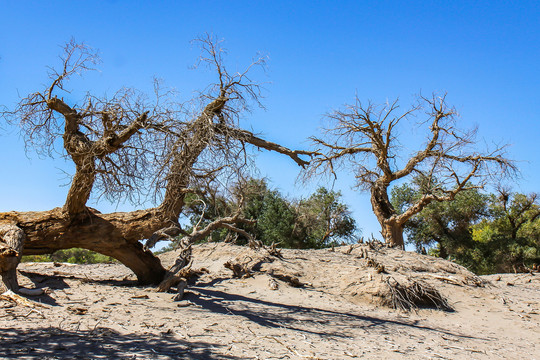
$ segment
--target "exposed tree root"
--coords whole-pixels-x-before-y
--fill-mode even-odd
[[[386,280],[386,284],[390,293],[391,306],[395,309],[410,311],[419,308],[435,308],[439,310],[449,311],[453,311],[453,309],[448,302],[437,290],[426,284],[412,280],[408,285],[402,285],[392,277],[388,277]]]
[[[269,275],[279,280],[283,281],[287,283],[293,287],[303,287],[305,284],[301,282],[298,278],[298,277],[288,274],[281,273],[279,272],[271,271],[270,270]]]
[[[233,276],[237,278],[246,278],[252,276],[252,267],[248,266],[250,261],[247,262],[242,264],[237,262],[232,261],[228,261],[224,263],[224,267],[233,271]]]

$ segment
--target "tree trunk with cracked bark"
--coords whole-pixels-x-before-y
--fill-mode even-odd
[[[11,222],[0,221],[0,275],[5,288],[14,292],[18,292],[19,288],[16,269],[22,255],[22,250],[25,244],[26,237],[24,231]]]
[[[390,220],[391,221],[386,221],[383,227],[382,234],[388,246],[393,247],[397,247],[401,249],[404,249],[403,226],[398,223],[394,221]]]
[[[394,208],[389,199],[387,190],[388,184],[378,183],[371,187],[371,200],[372,208],[381,226],[381,234],[388,246],[395,247],[404,248],[403,227],[403,220],[398,217]]]
[[[131,269],[137,276],[139,281],[144,284],[159,283],[164,275],[165,271],[158,258],[154,256],[150,250],[144,248],[139,240],[150,237],[152,233],[164,227],[166,222],[160,221],[157,212],[153,209],[122,213],[101,214],[91,209],[74,217],[67,217],[60,207],[49,211],[35,212],[16,212],[0,213],[0,222],[8,222],[16,225],[19,230],[26,238],[23,251],[18,255],[30,255],[49,254],[62,249],[67,249],[76,247],[88,249],[117,259]]]

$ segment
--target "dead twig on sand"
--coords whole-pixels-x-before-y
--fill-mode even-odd
[[[291,353],[297,356],[302,358],[315,359],[320,359],[311,355],[303,355],[301,354],[297,351],[281,341],[276,338],[277,337],[271,336],[263,336],[266,338],[272,339],[284,347]]]
[[[224,267],[233,271],[233,276],[237,278],[244,278],[252,276],[252,274],[251,269],[247,266],[249,263],[249,261],[243,264],[231,261],[226,261],[228,262],[224,263]]]
[[[40,303],[29,300],[17,294],[10,290],[8,290],[0,295],[0,300],[5,300],[13,302],[18,305],[25,306],[32,308],[39,307],[45,308],[49,308],[51,306],[44,304]]]

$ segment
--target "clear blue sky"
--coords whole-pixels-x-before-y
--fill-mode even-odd
[[[179,90],[185,99],[208,83],[209,73],[190,70],[198,54],[188,41],[208,31],[225,39],[232,67],[244,65],[259,51],[270,56],[267,74],[259,74],[257,80],[267,82],[264,101],[267,111],[255,111],[245,122],[268,139],[293,148],[307,148],[306,137],[317,133],[323,114],[353,100],[356,93],[360,99],[382,102],[399,96],[406,105],[414,93],[448,92],[448,101],[459,110],[464,127],[478,125],[481,137],[489,141],[512,143],[508,156],[520,161],[523,178],[514,189],[525,192],[539,191],[540,166],[538,146],[540,131],[540,2],[534,1],[252,1],[0,1],[0,103],[12,107],[20,96],[39,89],[46,83],[46,66],[56,64],[61,45],[72,37],[100,50],[103,61],[100,72],[72,83],[75,91],[113,92],[123,86],[150,89],[153,76],[160,77]],[[2,123],[0,133],[0,210],[43,210],[62,205],[67,191],[64,171],[71,167],[60,161],[41,160],[33,154],[25,155],[17,130]],[[297,197],[307,195],[317,186],[294,185],[299,168],[287,158],[262,152],[259,157],[261,172],[286,194]],[[370,207],[368,197],[349,189],[352,183],[345,173],[336,185],[344,194],[365,234],[378,233],[379,229]],[[99,208],[106,211],[115,207],[100,203]]]

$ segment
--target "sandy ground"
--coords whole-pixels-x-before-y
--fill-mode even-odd
[[[456,265],[443,260],[390,249],[354,248],[343,247],[335,250],[284,250],[281,260],[259,261],[253,269],[253,277],[233,279],[232,272],[222,265],[229,260],[249,262],[258,256],[252,250],[225,244],[209,244],[196,247],[194,268],[205,267],[210,271],[190,285],[183,301],[172,301],[174,294],[156,292],[151,287],[138,287],[131,272],[120,264],[77,265],[42,263],[20,264],[20,281],[24,286],[49,289],[48,294],[31,298],[43,306],[28,307],[0,299],[0,358],[39,359],[349,359],[540,359],[540,274],[504,274],[478,278]],[[383,306],[377,296],[377,287],[389,278],[400,276],[418,279],[437,288],[455,311],[420,309],[408,312]],[[385,271],[377,271],[366,259],[366,251],[369,258],[385,266]],[[171,264],[176,256],[171,253],[162,255],[163,264]],[[300,286],[292,286],[284,275],[297,278]]]

